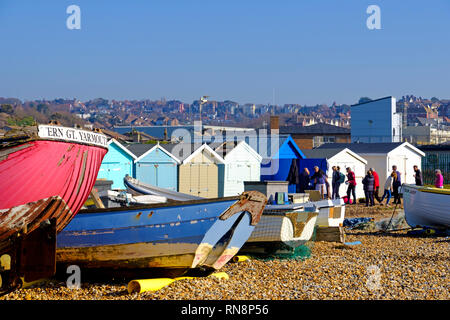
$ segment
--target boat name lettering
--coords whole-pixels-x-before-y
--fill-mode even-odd
[[[76,142],[80,142],[102,146],[107,148],[107,137],[102,134],[93,132],[70,128],[54,126],[40,125],[39,128],[39,137],[44,138],[48,138],[68,140]]]

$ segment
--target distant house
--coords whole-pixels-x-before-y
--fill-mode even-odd
[[[219,197],[234,196],[241,194],[244,190],[244,181],[260,181],[260,168],[262,157],[244,141],[230,141],[232,142],[216,143],[209,144],[224,160],[224,165],[219,166]]]
[[[158,143],[156,144],[133,144],[128,146],[128,149],[135,154],[136,158],[134,161],[135,165],[135,178],[145,183],[170,190],[177,191],[178,189],[178,165],[182,162],[163,147],[165,146]]]
[[[111,188],[116,189],[126,189],[123,180],[126,175],[134,176],[134,164],[133,162],[137,157],[124,146],[115,139],[111,139],[108,143],[108,151],[103,160],[101,164],[97,178],[102,179],[112,180],[113,182]]]
[[[349,143],[351,139],[350,129],[342,127],[332,125],[324,123],[313,124],[315,125],[303,126],[294,126],[280,127],[280,134],[290,134],[296,143],[302,150],[315,148],[325,143]]]
[[[408,183],[415,184],[413,166],[416,165],[421,169],[422,157],[426,154],[408,142],[391,143],[364,143],[342,144],[324,144],[317,149],[325,149],[348,148],[366,160],[367,160],[366,171],[372,167],[378,173],[380,180],[380,186],[383,186],[387,177],[392,171],[392,166],[396,165],[398,170],[401,174],[402,183]]]
[[[334,166],[340,166],[340,172],[346,175],[346,168],[350,167],[355,174],[357,183],[356,190],[356,198],[365,197],[363,188],[362,181],[366,173],[367,160],[365,159],[348,148],[341,147],[339,148],[321,148],[310,150],[303,150],[303,152],[307,158],[323,158],[328,161],[329,169],[327,172],[328,180],[331,186],[333,172],[331,168]],[[339,190],[339,195],[342,196],[346,195],[347,188],[347,184],[341,184]]]

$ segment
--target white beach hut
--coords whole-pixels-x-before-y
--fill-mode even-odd
[[[380,190],[384,185],[385,181],[392,170],[392,166],[396,165],[398,170],[401,174],[401,182],[406,183],[415,184],[415,182],[413,166],[416,165],[421,168],[422,157],[426,154],[408,142],[398,142],[396,143],[364,143],[342,144],[338,143],[321,145],[318,149],[332,149],[345,147],[349,148],[367,161],[365,169],[366,171],[372,167],[378,173],[380,182]],[[380,191],[380,197],[382,194]]]
[[[330,169],[334,166],[340,166],[340,172],[346,175],[346,168],[350,167],[355,174],[357,183],[356,190],[356,198],[365,197],[362,183],[362,179],[364,178],[366,170],[367,160],[362,157],[348,148],[344,147],[339,147],[337,148],[332,148],[322,149],[302,150],[307,158],[323,158],[327,160],[329,165],[329,169],[327,173],[328,179],[331,185],[333,171]],[[347,193],[347,185],[343,183],[340,185],[339,194],[342,198]]]
[[[262,158],[259,154],[244,141],[237,142],[235,141],[228,141],[230,142],[216,143],[211,143],[210,145],[214,150],[218,154],[224,159],[224,165],[219,167],[219,197],[233,196],[241,194],[244,190],[244,181],[260,181],[260,169]]]

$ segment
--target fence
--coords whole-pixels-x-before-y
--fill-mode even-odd
[[[435,175],[434,171],[437,169],[440,169],[443,175],[444,179],[444,184],[450,184],[450,152],[438,152],[426,151],[426,155],[422,159],[422,172],[424,184],[434,184],[435,179]]]

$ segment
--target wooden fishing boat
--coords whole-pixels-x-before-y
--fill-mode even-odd
[[[298,210],[304,208],[316,208],[320,211],[316,220],[316,225],[322,227],[335,227],[339,226],[343,223],[345,216],[345,203],[343,199],[334,199],[332,200],[326,199],[322,200],[316,201],[309,201],[302,203],[298,203],[279,205],[270,205],[266,206],[266,210],[278,209],[279,210]]]
[[[446,189],[441,189],[407,184],[403,184],[402,189],[404,204],[405,219],[412,228],[418,227],[431,228],[446,229],[450,228],[450,190]]]
[[[255,191],[244,192],[240,197],[195,200],[180,202],[130,207],[88,210],[80,212],[64,230],[57,236],[57,261],[64,265],[75,264],[86,270],[102,272],[121,269],[119,273],[134,271],[141,273],[147,271],[151,276],[162,271],[174,276],[183,274],[190,269],[200,269],[210,271],[219,269],[236,254],[248,238],[259,221],[267,200],[263,194]]]
[[[127,188],[127,191],[133,194],[150,195],[161,196],[171,200],[180,201],[198,200],[203,198],[183,193],[151,185],[142,182],[136,179],[126,175],[124,179],[124,183]]]
[[[316,224],[321,227],[337,227],[342,225],[345,217],[345,203],[343,199],[339,199],[327,200],[323,200],[307,203],[305,205],[306,207],[311,206],[316,206],[319,210],[319,214],[317,219]]]
[[[279,209],[277,205],[271,205],[266,207],[258,224],[248,240],[242,248],[240,253],[247,254],[289,254],[294,253],[295,249],[303,245],[310,240],[314,232],[316,222],[319,212],[317,208],[311,206],[307,208],[297,205],[295,209]]]
[[[101,133],[53,125],[40,125],[32,127],[27,127],[15,132],[8,132],[6,136],[0,139],[0,258],[2,262],[0,269],[0,290],[7,291],[20,284],[20,277],[24,277],[26,281],[31,281],[54,274],[55,268],[55,236],[69,223],[85,202],[95,182],[102,159],[107,152],[107,137]]]

